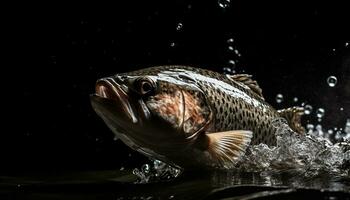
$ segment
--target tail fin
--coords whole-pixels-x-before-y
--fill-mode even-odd
[[[289,126],[295,131],[301,134],[303,134],[305,133],[305,129],[301,124],[301,116],[304,115],[304,108],[300,107],[293,107],[289,108],[276,111],[280,114],[280,116],[286,119],[288,123]]]

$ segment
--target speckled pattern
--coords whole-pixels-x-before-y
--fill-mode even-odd
[[[158,66],[144,69],[124,74],[127,76],[153,76],[151,75],[157,76],[163,73],[167,74],[172,73],[180,79],[195,85],[203,91],[212,110],[213,114],[213,120],[210,128],[207,132],[216,132],[232,130],[249,130],[253,131],[252,144],[264,143],[268,145],[275,145],[276,139],[274,134],[275,130],[271,124],[273,120],[279,117],[279,114],[269,104],[262,100],[260,96],[243,84],[233,80],[222,74],[215,72],[199,68],[180,66]],[[119,74],[121,77],[123,74]]]

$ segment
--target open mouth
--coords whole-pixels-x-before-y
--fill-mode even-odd
[[[93,100],[96,100],[101,103],[106,102],[108,101],[109,103],[113,102],[114,105],[115,103],[116,108],[121,108],[121,111],[128,116],[133,123],[137,123],[137,119],[129,102],[129,97],[126,91],[123,90],[121,85],[119,84],[111,78],[104,78],[106,79],[101,79],[97,81],[95,88],[95,92],[97,92],[92,97]]]

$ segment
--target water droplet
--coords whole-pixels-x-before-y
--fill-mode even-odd
[[[298,98],[296,97],[294,97],[293,100],[294,102],[298,102]]]
[[[228,50],[233,51],[234,50],[233,46],[228,46]]]
[[[176,27],[177,32],[178,31],[181,31],[183,28],[183,24],[182,23],[178,23]]]
[[[224,67],[223,70],[224,74],[231,74],[232,73],[232,69],[229,67]]]
[[[117,141],[118,139],[117,135],[116,137],[115,135],[113,138],[114,141]]]
[[[175,42],[171,42],[170,45],[171,47],[175,47]]]
[[[229,38],[227,41],[228,44],[231,45],[234,43],[234,39],[233,38]]]
[[[307,115],[311,114],[313,107],[310,105],[308,104],[304,106],[304,110],[305,108],[304,113]]]
[[[343,111],[345,109],[342,107],[341,106],[340,111]]]
[[[340,131],[337,131],[335,135],[335,140],[338,141],[342,139],[342,135]]]
[[[144,164],[144,166],[143,164],[141,168],[142,172],[146,173],[146,174],[150,172],[150,166],[148,164]]]
[[[276,102],[278,103],[282,103],[283,101],[283,95],[281,94],[277,94],[276,97]]]
[[[347,120],[344,131],[345,133],[350,134],[350,119],[347,119]]]
[[[337,78],[334,76],[330,76],[327,78],[327,82],[330,87],[334,87],[337,83]]]
[[[306,127],[308,130],[313,130],[314,129],[314,125],[312,124],[307,124]]]
[[[239,51],[236,49],[234,51],[236,55],[240,55]]]
[[[230,66],[231,66],[235,67],[236,63],[234,60],[229,60],[228,62]]]
[[[335,52],[337,50],[333,48],[332,51]]]
[[[318,118],[322,118],[324,116],[325,110],[323,108],[319,108],[316,112],[317,119]]]
[[[333,130],[330,129],[326,132],[328,132],[328,134],[331,134],[329,135],[333,134]]]
[[[218,3],[220,7],[224,9],[228,7],[229,7],[230,3],[231,0],[218,0]]]
[[[319,136],[324,136],[323,130],[322,129],[322,125],[321,124],[317,124],[316,126],[316,130]]]
[[[124,171],[125,169],[126,168],[122,167],[121,166],[120,171]]]
[[[167,198],[169,199],[173,199],[174,197],[174,195],[172,195]]]
[[[346,42],[345,45],[345,47],[349,46],[349,42]]]

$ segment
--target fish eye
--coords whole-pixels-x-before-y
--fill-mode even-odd
[[[144,95],[148,94],[154,91],[156,86],[154,82],[154,81],[149,78],[145,77],[141,78],[140,78],[136,80],[136,88],[135,88],[138,92],[139,94]]]

